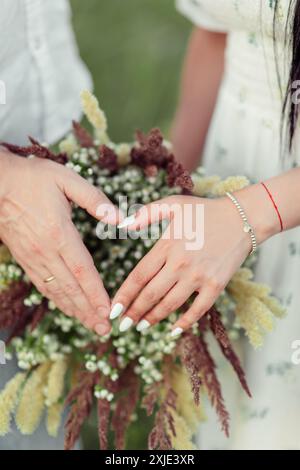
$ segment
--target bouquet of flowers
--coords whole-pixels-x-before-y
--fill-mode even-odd
[[[65,449],[71,449],[80,435],[81,430],[95,403],[97,407],[99,442],[102,450],[112,446],[117,449],[126,448],[126,433],[141,408],[154,417],[148,440],[148,449],[193,449],[193,435],[199,422],[203,417],[202,394],[207,394],[218,415],[222,429],[229,434],[229,415],[224,402],[215,362],[209,350],[208,335],[212,333],[224,356],[231,365],[246,393],[250,394],[243,369],[231,342],[246,334],[254,348],[261,346],[265,332],[272,329],[275,317],[282,317],[284,311],[267,286],[252,281],[255,255],[251,256],[235,275],[209,312],[189,331],[177,338],[171,337],[171,326],[181,311],[174,312],[168,319],[140,333],[132,329],[122,334],[115,323],[109,336],[101,337],[87,329],[75,319],[67,317],[50,301],[41,295],[12,257],[4,245],[0,247],[0,329],[10,329],[7,353],[7,360],[16,354],[20,372],[8,382],[0,394],[0,437],[9,432],[12,416],[22,434],[33,434],[45,413],[47,430],[50,436],[55,436],[60,426],[64,409],[68,412],[65,428]],[[170,144],[164,140],[159,130],[154,128],[147,136],[138,131],[132,144],[114,144],[108,136],[106,119],[94,96],[85,90],[82,94],[83,109],[93,128],[93,134],[78,123],[73,122],[73,131],[59,144],[60,154],[32,139],[28,148],[5,144],[8,149],[23,157],[48,158],[72,168],[91,183],[101,188],[111,200],[125,211],[127,205],[144,204],[174,194],[195,194],[204,197],[216,197],[240,189],[249,183],[245,177],[231,177],[224,181],[217,177],[205,177],[202,168],[190,176],[173,157]],[[96,221],[81,208],[73,207],[73,220],[93,258],[109,294],[113,296],[128,274],[156,241],[139,232],[133,237],[124,239],[121,229],[113,239],[109,235],[110,228]],[[159,224],[155,228],[158,237],[163,227]],[[113,435],[112,444],[107,438]]]

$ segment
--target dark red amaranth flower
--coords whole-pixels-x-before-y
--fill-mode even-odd
[[[131,155],[132,163],[144,169],[147,176],[148,176],[149,168],[165,169],[168,175],[167,182],[170,187],[178,186],[182,188],[185,193],[190,193],[193,187],[193,183],[190,175],[183,167],[180,163],[176,162],[174,155],[171,153],[163,143],[163,137],[159,129],[152,129],[147,136],[140,131],[137,131],[136,136],[138,145],[132,148]]]
[[[188,373],[190,380],[194,397],[195,404],[198,406],[200,402],[200,390],[202,383],[200,375],[202,366],[201,359],[199,359],[198,341],[198,337],[189,331],[184,334],[178,343],[178,352],[182,363],[185,367]]]
[[[148,446],[149,450],[172,450],[172,445],[171,436],[176,436],[176,431],[174,425],[174,419],[172,415],[172,410],[176,410],[176,402],[177,396],[173,389],[169,387],[166,392],[165,397],[162,402],[156,414],[155,419],[155,423],[153,428],[149,435],[148,442]]]
[[[42,303],[34,309],[30,323],[30,330],[33,331],[43,319],[48,312],[49,311],[48,306],[48,301],[47,299],[43,299]]]
[[[31,332],[35,329],[45,316],[48,312],[48,303],[47,299],[43,299],[42,303],[38,306],[29,308],[22,316],[16,324],[14,325],[12,330],[7,341],[9,344],[13,338],[17,337],[22,336],[26,329],[29,325]]]
[[[147,416],[151,416],[153,413],[156,404],[157,405],[158,404],[160,395],[161,383],[155,383],[151,385],[150,385],[145,388],[144,393],[145,393],[142,402],[142,406],[146,411]]]
[[[105,399],[99,399],[98,402],[97,406],[98,424],[98,432],[100,449],[103,450],[107,450],[108,448],[108,437],[110,418],[110,414],[111,410],[110,403]]]
[[[65,450],[71,450],[74,446],[80,435],[82,426],[92,410],[94,391],[94,387],[98,380],[99,376],[99,372],[92,373],[85,371],[79,373],[78,384],[69,394],[66,400],[66,405],[70,405],[70,409],[65,427],[66,430],[65,435],[65,444],[64,446]]]
[[[155,128],[150,131],[147,135],[138,130],[136,133],[136,138],[138,145],[132,148],[131,153],[132,163],[144,169],[150,166],[155,165],[157,168],[166,169],[171,155],[169,151],[163,144],[163,137],[160,130]]]
[[[116,153],[110,148],[106,145],[102,145],[99,149],[99,154],[100,156],[98,161],[101,168],[106,169],[110,171],[110,173],[114,173],[118,171],[119,167]]]
[[[132,416],[137,406],[139,398],[140,382],[138,377],[134,372],[134,365],[131,365],[123,372],[119,382],[121,394],[117,401],[115,410],[112,419],[112,428],[115,434],[115,448],[122,451],[125,447],[125,442],[126,432],[130,425]]]
[[[54,153],[46,147],[42,145],[36,140],[31,137],[29,137],[30,142],[32,143],[32,147],[33,151],[32,154],[40,158],[43,158],[48,159],[60,164],[64,165],[68,162],[68,157],[66,153],[60,153],[56,154]]]
[[[0,144],[6,148],[6,149],[15,154],[23,157],[27,157],[31,155],[35,155],[37,157],[54,161],[57,163],[64,164],[68,161],[67,154],[63,153],[56,154],[46,147],[40,144],[38,141],[31,137],[29,137],[31,144],[30,146],[24,147],[11,144],[4,142]]]
[[[174,156],[170,161],[167,166],[167,171],[168,175],[167,178],[167,182],[170,187],[178,187],[182,188],[185,194],[191,194],[194,185],[191,177],[188,171],[184,169],[182,165],[175,160]]]
[[[224,400],[222,394],[221,387],[216,374],[216,366],[210,354],[206,343],[204,339],[203,334],[198,338],[197,359],[199,362],[201,378],[205,387],[212,406],[214,407],[218,416],[222,429],[225,433],[228,438],[229,435],[229,415],[224,403]]]
[[[108,435],[110,428],[110,420],[111,406],[109,401],[105,399],[99,399],[97,408],[98,422],[98,429],[99,445],[101,450],[107,450],[108,446]],[[109,378],[106,378],[102,384],[109,392],[115,394],[122,391],[122,385],[120,379],[113,381]],[[117,368],[117,354],[113,351],[109,357],[109,362],[112,367]],[[101,377],[99,377],[98,384],[102,385],[101,384]],[[99,354],[99,348],[97,354],[100,358],[102,354]]]
[[[209,317],[209,324],[210,328],[217,340],[224,348],[228,348],[230,345],[230,341],[225,327],[222,322],[220,315],[217,311],[215,307],[212,307],[207,313]]]
[[[225,327],[222,322],[220,315],[214,307],[209,310],[210,328],[214,335],[225,358],[229,361],[233,368],[243,388],[250,398],[251,397],[251,393],[248,386],[245,374],[239,359],[232,346],[230,341]]]
[[[75,121],[72,121],[73,128],[74,134],[77,140],[81,147],[87,148],[94,147],[94,141],[92,135],[79,123]]]
[[[19,146],[5,142],[1,142],[1,145],[11,152],[12,153],[24,157],[26,157],[33,153],[31,151],[32,147]]]
[[[0,292],[0,329],[10,328],[14,328],[22,319],[30,314],[31,310],[24,305],[24,300],[28,295],[32,288],[32,285],[23,281],[14,281],[4,290]]]

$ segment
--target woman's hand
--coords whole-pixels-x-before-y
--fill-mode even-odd
[[[71,219],[70,200],[85,209],[94,217],[100,218],[99,213],[103,213],[106,222],[115,223],[119,220],[119,213],[103,194],[73,171],[53,162],[37,158],[25,159],[4,151],[0,155],[0,238],[7,246],[16,260],[22,267],[39,291],[54,302],[65,314],[76,317],[87,327],[95,330],[99,335],[106,334],[111,328],[108,320],[110,301],[92,259]],[[54,275],[54,280],[48,283],[44,280]]]
[[[124,331],[136,323],[137,329],[141,331],[162,320],[184,304],[193,293],[197,294],[192,304],[173,326],[173,335],[179,334],[190,327],[208,311],[251,250],[251,241],[249,235],[243,231],[243,223],[235,207],[227,197],[213,200],[189,196],[173,196],[144,207],[138,213],[133,223],[128,226],[128,230],[136,230],[160,219],[169,217],[171,221],[163,236],[130,274],[114,298],[111,318],[115,318],[120,314],[126,312],[121,321],[120,330]],[[260,243],[265,236],[258,231],[258,240]],[[201,207],[204,207],[204,217],[201,217]],[[201,232],[203,236],[203,246],[201,246]],[[192,240],[193,230],[196,235]]]

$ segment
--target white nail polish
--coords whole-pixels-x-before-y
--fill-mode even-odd
[[[122,314],[124,310],[124,306],[120,303],[116,303],[118,304],[115,304],[110,313],[110,319],[112,320],[118,317]]]
[[[124,228],[125,228],[131,225],[135,222],[136,217],[134,214],[130,216],[125,218],[118,226],[119,229]]]
[[[171,337],[175,337],[181,335],[183,331],[183,329],[179,327],[175,328],[171,333]]]
[[[137,325],[136,330],[139,332],[141,332],[145,330],[151,326],[151,324],[146,320],[144,319],[140,321]]]
[[[128,330],[132,325],[133,324],[133,320],[129,317],[124,317],[119,326],[119,330],[120,332],[124,332]]]

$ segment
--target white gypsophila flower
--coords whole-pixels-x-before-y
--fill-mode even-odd
[[[118,380],[119,376],[120,375],[116,372],[112,373],[110,378],[111,378],[112,381],[114,381]]]
[[[49,302],[48,300],[48,308],[51,310],[55,310],[56,308],[56,306],[54,302],[50,300]]]
[[[87,362],[86,362],[85,366],[87,370],[91,372],[95,372],[97,369],[97,364],[95,362],[89,361]]]
[[[25,370],[29,370],[31,366],[31,364],[25,361],[21,360],[19,361],[18,362],[18,367],[21,369]]]

